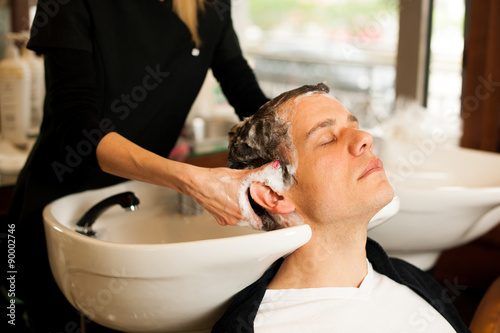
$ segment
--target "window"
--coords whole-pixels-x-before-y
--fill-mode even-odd
[[[441,110],[448,113],[457,115],[460,111],[461,96],[462,88],[462,77],[464,41],[465,3],[463,0],[433,0],[433,7],[432,28],[430,46],[430,54],[429,73],[427,95],[427,107],[432,110]]]
[[[268,96],[274,96],[286,90],[305,84],[314,84],[324,81],[330,86],[333,94],[352,112],[362,119],[362,125],[369,127],[390,114],[395,97],[394,84],[399,25],[398,0],[250,0],[234,2],[236,16],[233,20],[247,22],[245,27],[237,26],[240,39],[246,55],[251,62],[262,88]]]

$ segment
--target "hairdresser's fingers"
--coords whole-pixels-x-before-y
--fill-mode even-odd
[[[259,230],[263,228],[263,224],[259,216],[256,215],[250,203],[249,196],[250,186],[255,182],[260,182],[268,184],[274,183],[273,185],[280,183],[275,181],[277,173],[282,180],[281,172],[279,168],[279,161],[275,161],[252,170],[249,170],[245,176],[239,180],[238,200],[239,206],[243,216],[243,219],[238,222],[238,225],[251,227]]]
[[[250,219],[251,226],[257,229],[261,228],[262,224],[257,216],[253,211],[244,213],[240,206],[240,201],[249,200],[241,196],[243,182],[252,171],[246,170],[235,170],[227,168],[215,168],[211,169],[205,168],[200,168],[196,170],[196,176],[191,179],[190,186],[186,189],[186,193],[190,196],[210,213],[211,213],[220,225],[235,225],[245,220]]]

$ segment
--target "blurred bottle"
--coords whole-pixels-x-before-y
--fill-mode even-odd
[[[30,117],[31,85],[31,74],[29,66],[26,62],[20,59],[19,51],[14,42],[17,38],[16,34],[10,33],[7,36],[7,47],[5,53],[5,58],[0,63],[0,131],[2,138],[21,148],[26,148],[28,141],[28,130]]]
[[[28,63],[31,74],[31,87],[30,110],[30,114],[28,132],[29,136],[33,137],[38,135],[43,115],[43,107],[45,95],[44,66],[43,59],[37,56],[33,51],[26,48],[26,46],[29,36],[27,32],[23,41],[23,45],[21,53],[21,59]]]

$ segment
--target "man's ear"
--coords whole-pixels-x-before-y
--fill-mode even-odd
[[[250,188],[250,194],[253,200],[259,205],[265,209],[273,213],[281,214],[285,214],[293,212],[295,208],[294,204],[285,196],[279,194],[274,191],[268,186],[260,182],[253,182]]]

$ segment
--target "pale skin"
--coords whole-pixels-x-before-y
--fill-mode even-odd
[[[256,170],[235,170],[227,168],[202,168],[164,158],[140,147],[117,133],[113,132],[105,135],[98,145],[96,153],[100,168],[105,172],[128,179],[132,179],[171,188],[192,198],[214,216],[219,225],[236,225],[243,217],[238,202],[238,190],[243,179]],[[260,219],[253,213],[253,219],[261,225]]]
[[[392,200],[394,193],[388,181],[381,163],[372,152],[373,141],[371,135],[359,129],[356,119],[333,97],[321,93],[298,99],[295,113],[284,115],[291,123],[291,133],[298,158],[298,164],[296,176],[298,182],[286,192],[278,194],[260,183],[253,183],[251,189],[252,196],[260,205],[273,212],[284,215],[296,211],[312,229],[312,239],[286,258],[268,288],[273,289],[336,287],[359,287],[367,273],[366,249],[367,227],[370,220],[377,212]]]

